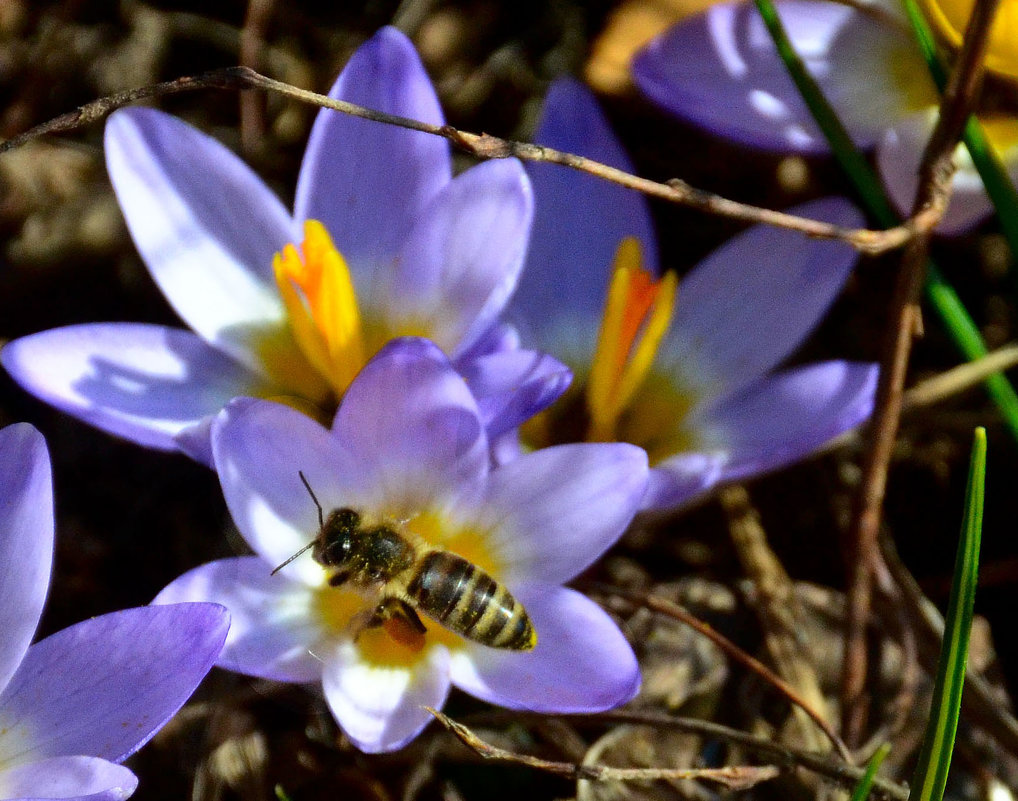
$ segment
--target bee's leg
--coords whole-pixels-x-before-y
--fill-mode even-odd
[[[404,601],[395,597],[388,597],[381,600],[375,608],[367,625],[369,627],[383,626],[389,620],[400,620],[406,622],[410,628],[421,634],[426,633],[426,628],[414,608]]]
[[[427,629],[414,608],[403,600],[398,600],[399,610],[393,614],[393,617],[403,620],[408,623],[410,627],[421,635],[425,634]]]
[[[397,597],[386,597],[381,600],[371,612],[365,612],[353,621],[355,640],[365,629],[381,627],[394,640],[414,650],[419,650],[424,647],[426,628],[414,608]]]
[[[350,574],[350,570],[340,569],[331,575],[328,580],[329,585],[333,587],[338,587],[345,583],[349,578]]]

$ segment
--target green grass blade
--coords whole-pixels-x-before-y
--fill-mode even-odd
[[[886,757],[889,753],[891,748],[889,744],[883,743],[875,752],[869,761],[865,772],[862,778],[854,790],[852,795],[850,801],[865,801],[868,797],[877,774],[881,765]]]
[[[835,112],[795,51],[771,0],[755,0],[757,8],[791,77],[817,123],[830,144],[835,157],[846,173],[868,209],[884,227],[891,227],[900,222],[866,159],[857,148]]]
[[[1018,192],[997,155],[991,146],[980,123],[975,116],[969,116],[963,134],[963,140],[999,218],[1002,231],[1009,244],[1013,258],[1018,256]],[[915,0],[905,0],[906,11],[920,49],[933,79],[939,90],[943,92],[947,83],[947,74],[937,54],[934,36]]]
[[[783,61],[815,120],[830,143],[835,157],[841,165],[873,218],[883,227],[893,227],[901,220],[890,203],[877,176],[854,144],[830,105],[792,46],[772,0],[755,0],[756,5]],[[974,360],[986,354],[987,349],[977,326],[953,288],[932,261],[927,263],[926,297],[944,324],[955,345],[967,360]],[[1013,437],[1018,441],[1018,394],[1006,376],[998,372],[985,381],[987,391]]]
[[[945,622],[944,638],[938,663],[931,710],[918,763],[912,778],[910,801],[942,801],[953,750],[961,704],[977,580],[983,513],[987,442],[985,428],[976,428],[970,463],[965,507],[949,602]]]

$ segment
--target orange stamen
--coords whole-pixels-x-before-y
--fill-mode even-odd
[[[618,420],[649,372],[661,342],[671,322],[677,289],[677,280],[672,272],[657,280],[643,267],[639,244],[634,238],[626,238],[619,246],[587,387],[587,405],[590,418],[587,441],[611,441],[615,439]]]

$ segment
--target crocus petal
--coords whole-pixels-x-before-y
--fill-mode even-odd
[[[458,371],[461,365],[467,363],[471,360],[497,353],[519,349],[521,344],[519,334],[515,327],[505,322],[500,322],[488,329],[486,333],[476,340],[453,361]]]
[[[640,684],[640,672],[635,655],[619,628],[601,608],[584,596],[569,588],[533,585],[514,590],[514,595],[525,607],[538,635],[537,646],[531,651],[507,651],[473,644],[452,655],[451,668],[453,684],[478,698],[509,708],[562,713],[592,713],[606,710],[628,701],[636,695]]]
[[[212,432],[213,453],[225,498],[234,522],[251,547],[271,566],[279,565],[311,541],[319,528],[317,507],[300,480],[303,473],[326,512],[338,506],[363,504],[363,494],[359,487],[363,469],[324,427],[305,415],[289,407],[272,402],[241,399],[230,404],[214,422]],[[323,580],[322,570],[312,561],[310,553],[283,569],[283,573],[314,586]]]
[[[726,458],[725,451],[705,453],[683,453],[667,459],[651,468],[647,489],[641,505],[641,511],[671,509],[680,506],[697,497],[721,480],[723,466]]]
[[[901,215],[905,217],[910,216],[918,184],[918,172],[923,153],[937,119],[937,109],[931,108],[911,115],[885,133],[876,151],[877,164],[885,187]],[[949,236],[965,233],[987,218],[993,211],[993,206],[965,146],[959,145],[954,156],[958,169],[953,178],[948,208],[936,229],[937,233]],[[1018,148],[1011,147],[1004,155],[1007,160],[1006,166],[1013,182],[1018,182]]]
[[[411,668],[378,666],[364,661],[354,643],[346,641],[339,644],[335,653],[326,660],[323,677],[323,689],[329,706],[343,730],[360,750],[371,753],[397,750],[414,738],[433,718],[424,707],[442,708],[449,690],[449,654],[444,646],[431,647],[424,658]]]
[[[13,341],[0,351],[0,363],[28,391],[61,410],[106,431],[148,447],[175,451],[174,436],[222,408],[230,399],[239,395],[269,393],[268,385],[261,378],[225,356],[188,331],[144,324],[115,323],[78,325],[49,330]]]
[[[31,424],[13,424],[0,431],[0,632],[0,688],[5,686],[21,662],[36,630],[48,589],[53,555],[54,519],[51,466],[44,438]]]
[[[131,796],[137,787],[137,777],[127,768],[109,761],[93,757],[81,756],[66,756],[39,760],[20,764],[0,770],[0,797],[7,799],[59,799],[89,801],[121,801]]]
[[[556,165],[533,163],[526,168],[533,184],[536,213],[525,267],[511,305],[510,316],[523,327],[528,339],[549,348],[563,339],[576,339],[576,331],[589,331],[589,342],[577,345],[578,351],[589,356],[597,333],[588,321],[600,318],[615,253],[623,237],[638,238],[644,257],[644,266],[656,273],[658,262],[655,236],[647,202],[642,194],[607,181]],[[535,137],[537,143],[586,157],[629,172],[635,171],[590,91],[573,79],[559,79],[550,86]]]
[[[466,381],[477,400],[481,416],[490,440],[516,427],[557,400],[567,389],[572,379],[572,372],[563,364],[547,354],[526,350],[513,350],[492,353],[457,366],[457,370]]]
[[[722,3],[682,22],[651,43],[633,62],[633,77],[640,90],[666,110],[712,132],[747,145],[778,151],[827,152],[828,146],[792,82],[753,3]],[[903,30],[846,6],[812,0],[781,0],[777,7],[792,44],[858,146],[871,147],[883,131],[911,111],[936,102],[936,93],[917,49]]]
[[[796,232],[760,225],[747,230],[710,254],[681,282],[678,303],[669,340],[662,346],[661,355],[682,379],[680,385],[698,388],[700,397],[714,397],[749,384],[789,355],[817,324],[842,287],[856,261],[857,251],[842,242],[809,239]],[[861,227],[864,218],[846,199],[829,198],[792,208],[791,213],[849,227]]]
[[[177,711],[214,664],[229,629],[229,614],[223,607],[211,604],[185,604],[124,610],[81,622],[32,645],[15,675],[0,697],[0,755],[14,763],[61,756],[88,755],[119,762],[137,750]]]
[[[523,259],[533,214],[533,201],[529,180],[519,161],[511,159],[485,162],[470,169],[445,186],[421,212],[402,249],[394,271],[377,283],[382,290],[374,300],[392,330],[425,334],[453,357],[465,350],[492,326],[516,285]]]
[[[182,429],[174,436],[174,440],[180,450],[195,461],[214,469],[214,457],[211,444],[211,428],[215,418],[212,414]]]
[[[207,341],[257,371],[261,360],[253,350],[252,337],[267,330],[285,327],[285,312],[272,274],[272,258],[293,238],[291,218],[277,198],[239,158],[219,143],[169,115],[151,109],[132,108],[116,111],[107,122],[105,142],[107,169],[130,232],[155,281],[179,315]]]
[[[319,680],[322,672],[321,660],[316,651],[325,634],[316,623],[313,589],[282,574],[271,575],[272,566],[259,557],[238,557],[212,562],[195,568],[179,577],[160,592],[153,603],[160,604],[201,601],[211,601],[225,606],[231,614],[231,624],[224,648],[217,662],[219,667],[249,675],[285,682],[305,683]]]
[[[452,175],[448,142],[439,137],[357,118],[323,109],[316,119],[303,160],[296,192],[295,215],[298,224],[309,218],[322,221],[351,268],[360,292],[369,291],[374,269],[389,266],[420,212]],[[410,41],[393,27],[384,28],[357,50],[330,91],[330,97],[359,104],[376,110],[439,125],[445,122],[433,88]]]
[[[872,410],[878,374],[877,365],[835,361],[815,364],[788,370],[766,378],[724,402],[710,413],[703,426],[707,438],[728,449],[728,461],[723,471],[723,481],[737,480],[798,461],[831,439],[855,427],[868,418]]]
[[[487,440],[475,399],[461,376],[452,368],[447,357],[430,341],[414,338],[394,339],[364,367],[347,392],[335,418],[333,433],[358,459],[363,483],[376,491],[376,508],[407,506],[410,510],[471,486],[485,475],[488,467]]]
[[[565,445],[542,449],[523,456],[491,472],[484,504],[496,524],[491,527],[489,546],[500,555],[501,576],[506,582],[537,580],[556,584],[570,580],[594,561],[619,538],[632,518],[645,491],[647,480],[647,459],[644,450],[625,443]]]

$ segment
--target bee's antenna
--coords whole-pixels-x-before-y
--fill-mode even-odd
[[[302,471],[298,471],[299,476],[306,489],[316,506],[318,514],[319,528],[324,528],[324,524],[323,509],[309,483],[306,477]],[[302,551],[297,554],[304,552]]]
[[[298,474],[303,484],[313,501],[317,509],[318,519],[320,529],[324,528],[324,520],[323,509],[303,472],[298,470]],[[270,575],[275,575],[277,572],[300,556],[315,545],[317,538],[307,545],[303,547],[273,570]]]
[[[313,541],[299,550],[279,565],[272,570],[270,575],[274,575],[284,567],[292,562],[315,545],[316,540]]]

